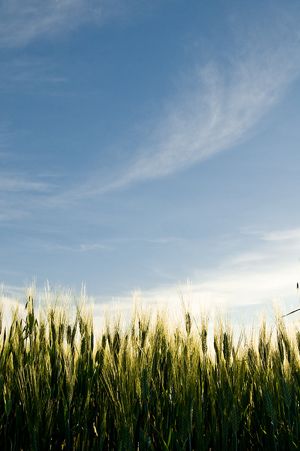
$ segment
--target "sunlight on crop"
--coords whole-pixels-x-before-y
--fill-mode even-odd
[[[206,316],[197,318],[186,308],[182,307],[182,313],[174,323],[165,311],[152,311],[135,304],[130,318],[122,319],[122,313],[106,319],[97,331],[94,325],[92,312],[85,303],[84,292],[74,308],[67,303],[68,297],[57,298],[55,293],[46,292],[47,304],[35,308],[34,291],[30,290],[24,307],[11,300],[11,315],[3,321],[3,304],[0,315],[0,371],[1,377],[0,420],[0,443],[7,449],[129,449],[189,449],[274,449],[294,449],[298,441],[300,418],[299,412],[300,368],[300,332],[296,328],[288,331],[282,318],[276,317],[276,327],[270,327],[264,322],[251,334],[236,331],[228,322],[219,318],[213,322]]]

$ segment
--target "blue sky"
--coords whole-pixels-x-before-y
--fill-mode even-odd
[[[69,287],[77,291],[84,282],[89,293],[100,301],[109,303],[112,298],[128,300],[133,291],[140,290],[144,299],[173,299],[181,293],[197,305],[222,305],[231,308],[245,308],[251,304],[267,305],[278,299],[284,309],[297,304],[296,284],[300,269],[299,154],[300,84],[300,7],[297,1],[153,1],[64,0],[60,1],[9,0],[0,3],[0,212],[1,248],[0,281],[10,290],[28,285],[33,280],[41,287],[48,279],[53,286]]]

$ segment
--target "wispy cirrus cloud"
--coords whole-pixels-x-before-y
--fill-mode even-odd
[[[57,187],[49,177],[38,176],[21,172],[6,170],[2,170],[0,173],[0,223],[7,223],[22,220],[29,217],[36,209],[37,202],[40,206],[46,203],[46,199],[56,191]]]
[[[26,212],[24,208],[22,210],[18,208],[19,209],[14,208],[10,205],[11,206],[3,205],[5,206],[1,206],[0,219],[0,223],[9,223],[13,221],[18,221],[23,219],[27,216]]]
[[[165,176],[207,159],[219,153],[236,145],[243,140],[258,122],[279,100],[287,87],[298,75],[298,68],[290,66],[289,60],[284,68],[280,67],[281,57],[270,66],[251,62],[241,62],[232,68],[232,74],[230,84],[226,84],[217,66],[211,65],[202,70],[199,75],[199,86],[189,100],[185,100],[185,105],[176,105],[158,131],[159,138],[156,144],[150,146],[142,152],[127,173],[107,187],[113,189],[141,180],[156,178]]]
[[[36,58],[25,56],[20,57],[14,57],[11,59],[1,61],[0,86],[0,92],[7,93],[21,88],[23,93],[26,92],[32,88],[47,86],[47,93],[50,87],[55,88],[59,86],[64,86],[68,80],[66,77],[59,73],[54,63],[50,59],[44,58]]]
[[[0,176],[0,194],[12,192],[18,193],[16,192],[37,192],[44,193],[50,191],[51,187],[48,183],[41,181],[35,180],[31,180],[21,175],[11,174],[7,173],[3,174],[3,172]]]
[[[212,60],[203,65],[197,64],[192,76],[183,76],[186,80],[181,84],[178,95],[165,103],[162,114],[158,116],[150,138],[148,133],[145,141],[132,153],[136,154],[129,165],[105,183],[99,183],[100,176],[96,175],[87,184],[73,191],[70,195],[81,197],[91,196],[122,188],[137,182],[167,176],[208,159],[226,150],[234,147],[248,138],[260,122],[283,97],[287,90],[300,74],[300,36],[298,24],[288,20],[282,25],[278,19],[274,24],[272,35],[265,36],[261,29],[261,40],[254,36],[252,40],[247,35],[247,45],[239,42],[232,50],[232,55],[227,58],[226,65]]]
[[[138,3],[134,0],[128,0],[124,1],[116,0],[3,0],[0,4],[0,47],[22,47],[39,38],[48,37],[62,33],[66,33],[85,23],[94,23],[98,25],[103,23],[109,18],[126,15],[134,4],[139,4],[139,8],[147,3],[143,0]]]
[[[184,240],[178,237],[166,237],[163,236],[159,237],[146,238],[142,237],[118,237],[106,239],[102,239],[101,241],[85,242],[77,242],[68,244],[64,243],[50,242],[46,242],[38,240],[33,240],[31,244],[36,248],[42,248],[42,249],[52,253],[62,252],[79,253],[86,253],[108,251],[114,251],[123,246],[139,243],[146,245],[156,245],[161,246],[174,245],[174,243],[183,242]],[[1,214],[0,216],[0,223],[1,221]]]
[[[0,10],[0,47],[13,47],[24,46],[37,37],[51,35],[63,31],[67,31],[72,29],[78,24],[94,17],[101,14],[102,1],[64,0],[51,0],[47,1],[35,0],[27,0],[23,1],[17,0],[8,0],[1,2]]]
[[[263,234],[262,237],[265,241],[276,242],[287,242],[291,241],[298,242],[300,241],[300,228],[291,228],[293,229],[289,229],[273,231]]]
[[[67,245],[69,244],[56,244],[58,243],[52,244],[42,244],[42,246],[45,250],[56,253],[58,252],[62,252],[64,253],[68,252],[75,253],[84,253],[95,252],[108,251],[112,250],[112,247],[105,243],[93,242],[91,243],[87,243],[73,244]],[[35,245],[37,244],[36,242]]]

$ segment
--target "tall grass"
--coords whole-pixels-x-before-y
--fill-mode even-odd
[[[283,323],[278,321],[276,330],[271,334],[263,323],[257,340],[237,341],[228,327],[220,325],[209,342],[207,321],[195,325],[189,313],[185,313],[183,328],[168,329],[166,322],[159,316],[151,322],[150,317],[137,315],[124,331],[116,324],[108,325],[95,341],[92,321],[78,310],[75,319],[71,321],[64,312],[51,307],[45,317],[37,317],[30,297],[26,306],[26,317],[22,319],[16,313],[8,326],[4,327],[0,316],[0,448],[4,450],[144,450],[217,450],[298,449],[300,441],[300,331],[289,336]]]

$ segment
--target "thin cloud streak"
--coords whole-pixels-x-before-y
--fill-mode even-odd
[[[23,56],[7,60],[1,63],[0,84],[0,92],[6,93],[21,88],[23,92],[27,92],[38,87],[47,86],[47,89],[52,88],[52,90],[48,93],[51,94],[54,88],[61,86],[65,86],[68,81],[68,79],[60,74],[54,62],[44,57],[37,57],[31,58]]]
[[[95,252],[104,251],[110,251],[114,249],[110,246],[105,244],[99,243],[82,243],[80,244],[73,245],[51,244],[42,244],[42,246],[45,250],[56,253],[57,252],[61,252],[66,253],[64,252],[81,253]]]
[[[106,20],[120,16],[126,16],[135,4],[140,8],[144,7],[148,4],[143,0],[138,1],[134,0],[119,1],[121,0],[49,0],[45,1],[37,0],[4,0],[0,5],[0,48],[6,48],[23,47],[38,39],[67,33],[86,23],[93,23],[98,26],[103,24]]]
[[[47,243],[43,242],[39,240],[33,240],[32,245],[36,248],[41,248],[49,252],[54,253],[60,252],[83,253],[97,252],[108,251],[114,251],[124,245],[139,243],[162,246],[173,245],[176,243],[185,241],[181,238],[175,237],[156,237],[151,238],[135,237],[123,237],[117,238],[103,239],[102,241],[94,242],[86,242],[82,243],[78,242],[70,244],[60,244],[51,242]],[[0,223],[1,221],[1,214],[0,216]]]
[[[28,217],[28,215],[25,209],[25,207],[23,211],[16,211],[15,209],[9,208],[6,206],[5,206],[3,211],[0,212],[0,224],[3,223],[8,223],[22,220],[27,217]]]
[[[36,38],[42,36],[47,36],[71,30],[78,25],[78,24],[99,16],[102,11],[102,1],[65,0],[41,2],[40,0],[29,0],[25,1],[17,0],[9,0],[1,3],[0,12],[0,47],[15,47],[24,46]]]
[[[46,180],[50,177],[42,177],[34,176],[34,177],[21,173],[12,172],[7,170],[8,171],[0,171],[0,224],[5,223],[16,222],[31,217],[34,211],[36,212],[38,206],[46,205],[49,197],[54,195],[54,193],[58,186],[51,181]]]
[[[224,69],[213,62],[195,71],[192,89],[182,88],[183,93],[166,108],[166,113],[156,121],[158,126],[154,129],[152,143],[148,142],[137,150],[134,162],[125,170],[106,183],[99,184],[99,177],[95,174],[93,180],[85,185],[66,194],[71,198],[89,197],[123,188],[138,182],[167,176],[201,162],[235,146],[246,140],[259,122],[281,99],[292,83],[300,76],[300,34],[292,26],[290,31],[280,29],[276,38],[257,46],[256,42],[249,51],[241,52],[244,56],[230,60],[230,69],[225,73]]]
[[[288,67],[281,69],[279,65],[281,60],[278,56],[278,65],[255,67],[250,63],[242,63],[235,68],[230,85],[226,87],[217,68],[207,68],[201,77],[200,88],[199,92],[195,92],[194,99],[190,98],[191,111],[187,111],[178,106],[176,111],[171,113],[168,120],[159,134],[164,137],[153,149],[148,148],[142,157],[139,157],[132,167],[124,176],[107,188],[117,188],[141,180],[163,177],[205,160],[223,151],[235,146],[244,139],[249,132],[280,98],[286,88],[298,75],[298,70]],[[207,93],[205,102],[200,98],[203,92]],[[249,74],[254,71],[254,78]],[[214,81],[207,81],[210,77]]]
[[[280,230],[267,233],[263,234],[262,238],[266,241],[280,242],[293,241],[300,241],[300,228],[294,228],[292,229]]]
[[[6,174],[1,173],[0,176],[0,190],[1,194],[11,192],[37,192],[42,193],[49,192],[52,187],[47,183],[33,180],[29,180],[21,176]]]

